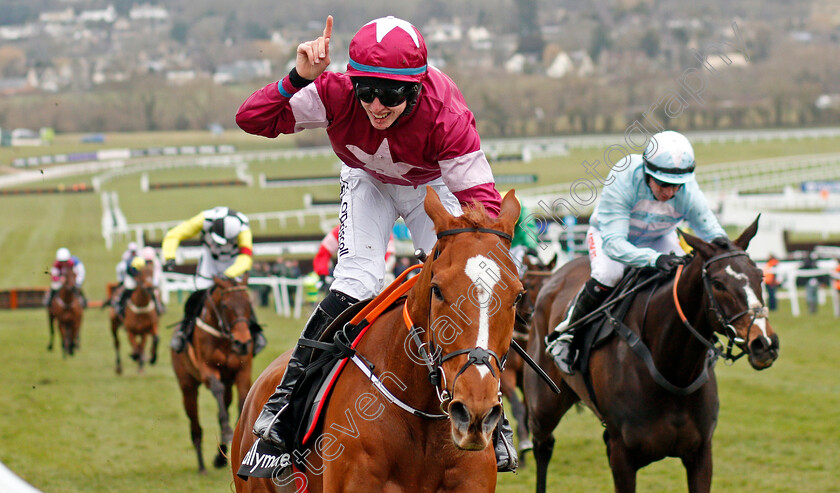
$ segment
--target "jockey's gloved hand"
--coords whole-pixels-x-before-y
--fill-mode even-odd
[[[176,263],[175,259],[167,259],[163,267],[163,270],[169,272],[173,271],[175,267]]]
[[[711,240],[711,243],[719,247],[723,248],[727,248],[730,244],[730,242],[728,238],[724,236],[720,236]]]
[[[661,255],[655,260],[655,265],[657,269],[667,272],[671,271],[679,265],[683,263],[683,259],[679,256],[674,254],[666,253]]]

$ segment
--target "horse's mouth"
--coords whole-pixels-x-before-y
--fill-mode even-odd
[[[465,434],[461,433],[453,426],[452,433],[452,439],[456,447],[462,450],[473,451],[480,451],[485,449],[491,441],[491,435],[478,432],[469,433]]]
[[[491,441],[493,432],[498,423],[502,413],[500,405],[495,406],[478,416],[470,412],[469,408],[460,401],[454,400],[449,407],[452,439],[457,448],[464,450],[484,450]]]
[[[778,357],[779,353],[779,340],[777,334],[772,334],[770,338],[762,337],[757,337],[750,342],[748,350],[749,356],[749,364],[756,370],[762,370],[770,367]]]

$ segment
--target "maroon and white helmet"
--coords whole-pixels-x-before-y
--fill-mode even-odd
[[[345,74],[355,77],[374,77],[407,82],[422,82],[427,72],[427,49],[424,39],[418,30],[409,22],[392,16],[388,16],[374,20],[364,25],[354,36],[350,43],[349,52],[350,61]]]

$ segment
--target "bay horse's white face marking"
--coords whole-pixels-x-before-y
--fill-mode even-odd
[[[493,290],[501,276],[501,270],[496,262],[482,255],[477,255],[466,260],[465,272],[474,285],[479,309],[479,327],[475,346],[488,350],[489,340],[489,318],[491,313]],[[480,364],[477,368],[483,378],[490,374],[489,367]]]
[[[739,273],[734,270],[730,264],[725,267],[725,272],[737,280],[743,281],[745,287],[743,287],[748,305],[749,309],[762,309],[762,313],[766,313],[766,310],[756,294],[749,285],[749,279],[747,275],[743,273]],[[754,324],[760,329],[762,334],[769,343],[770,339],[767,333],[766,315],[762,315],[755,318]]]

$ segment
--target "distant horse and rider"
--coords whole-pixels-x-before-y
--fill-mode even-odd
[[[679,457],[686,469],[689,492],[709,492],[712,478],[712,436],[717,421],[719,402],[713,363],[720,357],[730,362],[745,354],[756,371],[770,367],[778,356],[779,340],[770,325],[761,297],[762,273],[745,251],[757,230],[757,220],[731,244],[709,243],[686,233],[682,235],[694,253],[671,275],[636,270],[630,275],[629,282],[619,285],[599,310],[582,319],[588,329],[578,341],[580,368],[571,375],[559,370],[546,350],[546,335],[565,318],[574,297],[590,276],[589,260],[583,256],[568,263],[551,276],[539,294],[529,336],[528,351],[562,388],[560,394],[551,394],[532,372],[525,372],[525,388],[537,470],[537,493],[546,491],[546,475],[555,440],[553,432],[563,415],[579,400],[589,407],[605,427],[604,437],[616,492],[635,492],[637,470],[664,457]],[[719,335],[728,339],[726,346],[718,340]]]
[[[130,358],[138,363],[138,372],[142,374],[146,360],[144,353],[149,337],[152,341],[149,349],[148,362],[153,365],[157,362],[159,313],[153,284],[154,266],[150,263],[146,263],[141,257],[135,257],[126,275],[131,277],[125,279],[122,289],[127,290],[125,294],[124,306],[118,304],[110,309],[110,324],[116,356],[115,370],[118,375],[123,371],[120,354],[120,344],[118,334],[118,330],[121,325],[125,327],[127,339],[131,347]]]
[[[54,336],[54,325],[57,321],[62,347],[62,353],[64,357],[73,355],[75,351],[79,348],[81,323],[83,318],[83,306],[82,297],[76,285],[76,274],[73,268],[69,266],[60,270],[60,286],[50,298],[48,302],[48,315],[50,335],[48,349],[52,352]]]
[[[548,263],[543,263],[535,253],[523,255],[522,263],[524,270],[520,277],[525,293],[517,304],[513,338],[521,347],[527,347],[528,333],[534,309],[536,297],[545,281],[550,277],[557,262],[556,254]],[[532,450],[532,445],[527,420],[526,408],[516,389],[520,389],[524,395],[524,382],[523,378],[525,363],[521,356],[514,350],[509,350],[501,380],[501,391],[504,397],[508,399],[512,414],[517,424],[516,433],[518,440],[518,447],[520,467],[525,465],[525,452]]]
[[[205,291],[199,314],[194,321],[194,329],[187,340],[186,348],[180,352],[172,351],[172,364],[182,395],[184,408],[190,423],[190,436],[197,455],[199,473],[206,472],[201,446],[202,432],[198,415],[198,390],[203,385],[210,389],[218,408],[217,419],[221,429],[219,448],[213,462],[215,467],[220,468],[225,466],[227,459],[227,447],[233,436],[229,411],[233,398],[233,388],[236,388],[238,400],[237,411],[241,411],[250,387],[254,344],[251,334],[252,307],[248,291],[246,274],[241,281],[218,277],[214,279],[214,286]]]
[[[274,477],[233,478],[237,491],[296,491],[302,484],[310,491],[433,491],[494,492],[498,473],[492,438],[502,415],[500,380],[513,332],[516,305],[524,293],[508,249],[520,207],[512,191],[505,196],[498,219],[488,216],[480,206],[457,218],[447,212],[434,190],[428,187],[424,208],[435,224],[438,240],[419,274],[402,283],[405,273],[369,304],[357,303],[333,323],[322,340],[348,349],[340,361],[347,366],[336,376],[320,425],[305,436],[297,436],[293,462],[277,468]],[[231,461],[235,475],[245,459],[252,463],[260,443],[252,432],[257,415],[282,378],[289,351],[275,360],[257,379],[247,399],[235,432]]]

